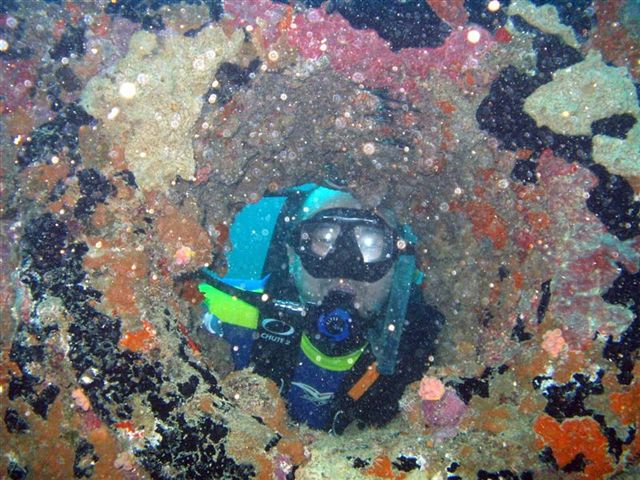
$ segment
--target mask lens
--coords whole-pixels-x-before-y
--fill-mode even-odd
[[[354,231],[355,237],[364,262],[367,263],[377,262],[383,260],[387,251],[384,231],[378,228],[365,226],[355,226]]]
[[[347,278],[359,281],[372,282],[379,281],[389,270],[396,258],[395,233],[381,217],[371,212],[354,209],[335,208],[322,211],[310,219],[302,221],[294,231],[296,240],[291,244],[296,250],[306,271],[315,278]]]
[[[311,252],[320,258],[323,258],[332,251],[339,236],[341,230],[340,226],[333,224],[321,224],[313,226],[309,231],[303,231],[303,240],[308,240]]]

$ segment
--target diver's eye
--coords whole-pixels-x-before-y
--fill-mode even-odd
[[[326,256],[333,248],[341,230],[339,225],[317,225],[312,231],[308,232],[311,249],[314,254],[322,258]]]

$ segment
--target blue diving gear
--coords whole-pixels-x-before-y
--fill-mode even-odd
[[[228,276],[221,278],[207,270],[203,271],[205,277],[199,288],[204,295],[208,313],[203,318],[210,331],[219,332],[231,346],[235,368],[240,369],[253,365],[256,372],[279,383],[288,402],[291,417],[315,428],[331,428],[332,404],[339,392],[346,399],[345,381],[357,383],[358,378],[353,378],[355,365],[358,372],[377,363],[380,374],[390,375],[395,372],[410,292],[414,291],[417,274],[413,252],[414,239],[407,225],[400,231],[393,229],[375,212],[344,208],[329,209],[307,215],[315,202],[322,204],[333,196],[348,195],[344,192],[308,184],[265,196],[262,200],[244,207],[231,225],[230,236],[233,247],[228,256]],[[286,244],[291,245],[310,274],[325,278],[337,277],[372,282],[382,278],[396,262],[391,290],[386,304],[374,325],[360,317],[353,304],[353,295],[340,291],[331,291],[320,304],[301,304],[296,290],[283,288],[290,282]]]
[[[317,322],[317,326],[319,333],[333,342],[340,342],[348,338],[350,333],[350,324],[352,321],[351,315],[346,311],[340,308],[337,308],[329,312],[321,314]]]

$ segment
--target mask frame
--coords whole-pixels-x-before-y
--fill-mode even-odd
[[[292,229],[288,242],[300,258],[302,265],[309,274],[315,278],[342,278],[372,283],[381,279],[390,269],[397,258],[399,250],[398,244],[399,236],[396,230],[389,226],[385,220],[374,212],[365,210],[350,208],[333,208],[319,212],[309,219],[301,221]],[[369,247],[358,236],[358,232],[375,232],[381,250],[380,259],[373,261],[365,261],[365,256],[373,256],[363,250]],[[327,237],[336,236],[327,239],[327,244],[318,246],[317,242],[321,241],[315,234],[322,229],[326,230],[335,225],[334,231],[327,231]]]

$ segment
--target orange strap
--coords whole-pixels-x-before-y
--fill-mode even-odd
[[[350,389],[347,394],[355,401],[359,400],[364,393],[373,385],[378,378],[379,374],[376,363],[374,362],[369,366],[365,372],[355,384]]]

